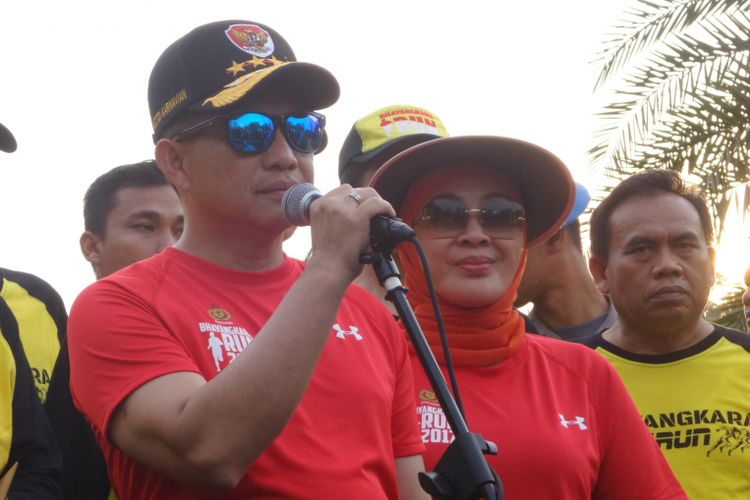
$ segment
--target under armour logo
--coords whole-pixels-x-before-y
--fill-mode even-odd
[[[351,325],[349,330],[345,330],[341,328],[339,324],[334,324],[333,329],[337,331],[336,337],[340,339],[345,339],[347,335],[352,335],[358,341],[360,341],[364,338],[358,332],[358,327]]]
[[[574,420],[567,420],[562,414],[558,414],[561,420],[561,423],[564,428],[568,429],[570,425],[578,425],[580,430],[587,430],[588,426],[585,423],[585,418],[580,416],[576,416]]]

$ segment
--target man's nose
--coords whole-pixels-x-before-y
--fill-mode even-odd
[[[679,276],[683,274],[682,262],[679,257],[674,254],[675,253],[668,248],[664,248],[658,251],[656,258],[657,259],[654,268],[654,272],[656,275]]]
[[[298,167],[298,160],[293,149],[286,139],[281,129],[278,129],[269,148],[261,153],[262,157],[262,164],[265,169],[277,169],[284,170],[293,169]]]

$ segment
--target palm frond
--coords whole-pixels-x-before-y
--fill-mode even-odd
[[[594,199],[601,199],[622,179],[644,169],[667,168],[689,175],[692,180],[699,183],[708,200],[719,239],[724,236],[727,214],[732,211],[750,219],[750,0],[639,0],[637,8],[627,10],[630,20],[619,24],[600,54],[603,65],[596,86],[602,94],[609,91],[609,102],[597,115],[599,122],[588,155],[591,169],[604,168],[606,180]],[[734,328],[745,328],[739,292],[729,299],[726,311],[715,304],[710,311],[715,319]],[[745,185],[740,195],[734,188]]]
[[[747,332],[747,325],[745,321],[744,312],[742,301],[742,295],[744,291],[742,288],[736,288],[725,294],[720,303],[710,304],[706,312],[706,319],[715,323],[742,331]]]
[[[697,22],[726,13],[731,14],[737,11],[748,10],[749,0],[640,0],[639,6],[628,9],[623,17],[603,45],[602,49],[595,57],[594,62],[603,62],[601,71],[594,88],[599,88],[614,74],[626,65],[641,52],[669,36],[680,33]]]
[[[595,164],[604,157],[615,160],[612,166],[616,167],[619,159],[628,157],[633,145],[645,142],[654,125],[660,122],[665,114],[684,105],[688,97],[697,100],[693,105],[699,104],[703,92],[710,94],[715,86],[733,88],[727,84],[747,77],[747,63],[750,52],[750,19],[742,13],[737,20],[723,21],[719,23],[706,23],[709,28],[704,36],[709,42],[688,35],[675,37],[673,42],[667,43],[643,64],[636,67],[624,80],[623,86],[615,91],[615,100],[597,115],[602,125],[593,137],[599,141],[589,152],[590,161]]]

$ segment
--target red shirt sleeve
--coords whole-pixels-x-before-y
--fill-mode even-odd
[[[416,402],[414,394],[414,384],[410,357],[408,353],[407,340],[394,320],[390,326],[392,330],[391,334],[395,340],[393,348],[395,361],[395,386],[393,408],[392,426],[394,453],[395,458],[424,454],[424,446],[421,439],[416,410]]]
[[[180,371],[199,372],[198,368],[153,309],[145,300],[118,284],[105,279],[97,282],[85,290],[76,300],[71,310],[68,328],[71,374],[71,389],[76,405],[92,424],[100,437],[106,437],[108,425],[113,412],[121,402],[137,388],[159,376]]]
[[[599,426],[602,463],[593,498],[610,500],[621,499],[687,499],[687,496],[679,484],[665,458],[639,414],[634,402],[613,366],[605,358],[596,359],[592,374],[602,383],[590,384],[592,403],[598,406],[597,416],[601,421]]]

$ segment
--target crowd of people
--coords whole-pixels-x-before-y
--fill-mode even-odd
[[[386,286],[362,257],[371,250],[373,217],[398,218],[413,228],[414,240],[394,245],[393,254],[411,310],[470,430],[481,436],[493,486],[508,499],[724,499],[750,496],[750,386],[742,366],[750,367],[750,335],[707,322],[703,315],[714,280],[713,227],[704,196],[672,170],[651,169],[627,178],[592,210],[589,259],[582,243],[580,219],[592,197],[553,153],[521,139],[493,136],[452,136],[436,114],[415,105],[389,105],[358,118],[339,150],[339,186],[300,207],[311,227],[311,253],[304,262],[284,255],[282,244],[294,228],[281,203],[290,187],[314,181],[314,156],[328,145],[323,110],[337,102],[340,87],[334,75],[319,65],[298,61],[286,40],[272,28],[254,21],[234,20],[201,25],[167,47],[152,69],[147,91],[155,146],[154,159],[114,168],[94,180],[85,195],[80,249],[97,279],[66,310],[57,292],[36,275],[0,268],[0,498],[19,499],[426,499],[422,472],[441,470],[448,494],[461,472],[444,470],[457,434],[436,380],[409,337],[413,336]],[[0,125],[0,150],[10,154],[17,146],[11,131]],[[743,298],[750,325],[750,293]]]

